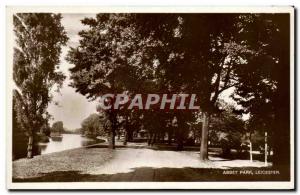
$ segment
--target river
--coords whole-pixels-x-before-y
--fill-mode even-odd
[[[41,155],[50,153],[57,152],[70,149],[77,148],[94,144],[98,143],[102,140],[96,140],[87,138],[82,136],[78,134],[62,134],[62,139],[58,138],[50,138],[49,142],[40,144],[39,145]]]

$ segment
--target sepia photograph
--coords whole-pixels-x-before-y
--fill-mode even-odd
[[[278,7],[106,7],[16,7],[10,6],[6,8],[7,22],[7,84],[7,185],[9,189],[198,189],[294,189],[294,149],[294,7]]]

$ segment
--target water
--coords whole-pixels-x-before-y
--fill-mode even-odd
[[[41,155],[50,153],[57,152],[70,149],[77,148],[84,146],[95,144],[100,142],[100,140],[96,140],[87,138],[85,137],[81,137],[81,135],[75,134],[62,134],[62,139],[58,137],[50,138],[49,142],[47,143],[39,144]]]

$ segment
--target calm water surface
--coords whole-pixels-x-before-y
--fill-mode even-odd
[[[57,152],[70,149],[77,148],[84,146],[95,144],[101,142],[98,140],[90,139],[85,137],[81,137],[81,135],[75,134],[62,134],[62,139],[58,138],[50,138],[49,142],[44,144],[44,143],[39,145],[40,149],[41,155],[50,153]]]

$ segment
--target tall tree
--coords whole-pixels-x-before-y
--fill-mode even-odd
[[[235,98],[244,108],[244,112],[250,112],[253,121],[263,120],[262,124],[265,131],[271,130],[274,140],[273,148],[274,152],[273,159],[273,164],[277,166],[287,167],[290,163],[290,132],[290,14],[264,14],[260,15],[247,15],[242,18],[243,23],[239,24],[244,28],[240,35],[240,39],[245,40],[250,49],[255,51],[255,55],[247,56],[247,62],[243,68],[237,70],[237,74],[241,85],[237,88]]]
[[[13,78],[17,87],[14,91],[16,99],[15,105],[16,109],[16,116],[23,130],[25,130],[28,137],[28,152],[27,157],[32,159],[35,142],[34,138],[37,131],[45,124],[49,117],[49,115],[46,111],[48,104],[51,100],[50,90],[56,83],[58,87],[60,87],[65,77],[62,72],[58,71],[59,58],[61,51],[61,46],[66,44],[67,40],[66,33],[60,22],[61,18],[61,14],[41,13],[18,13],[13,16],[14,30],[16,38],[16,46],[14,49],[13,74]]]
[[[160,24],[161,28],[157,28],[156,34],[164,44],[161,48],[162,52],[158,56],[159,63],[163,70],[165,83],[167,83],[168,88],[172,88],[177,92],[194,93],[198,95],[198,100],[200,104],[203,121],[202,129],[200,158],[203,160],[208,160],[208,128],[211,115],[218,110],[218,105],[219,95],[224,91],[238,84],[235,78],[234,69],[244,62],[241,56],[245,53],[249,52],[246,46],[236,42],[235,37],[239,32],[239,28],[236,24],[239,19],[239,14],[180,14],[178,15],[173,15],[173,22],[168,18]],[[174,26],[165,25],[170,22]]]
[[[80,32],[79,34],[82,38],[80,44],[77,48],[71,48],[67,58],[69,62],[76,66],[70,70],[72,74],[70,78],[74,81],[70,85],[77,89],[75,90],[88,98],[94,100],[106,93],[115,94],[125,93],[131,86],[139,87],[131,84],[136,81],[132,66],[127,66],[130,61],[130,56],[134,55],[137,47],[138,47],[137,41],[140,40],[132,29],[132,25],[127,14],[97,14],[96,18],[86,18],[82,20],[83,24],[88,26],[88,29]],[[110,125],[106,126],[111,128],[110,135],[110,147],[115,148],[114,144],[115,136],[118,124],[118,110],[113,108],[106,111],[107,118],[110,120]]]

